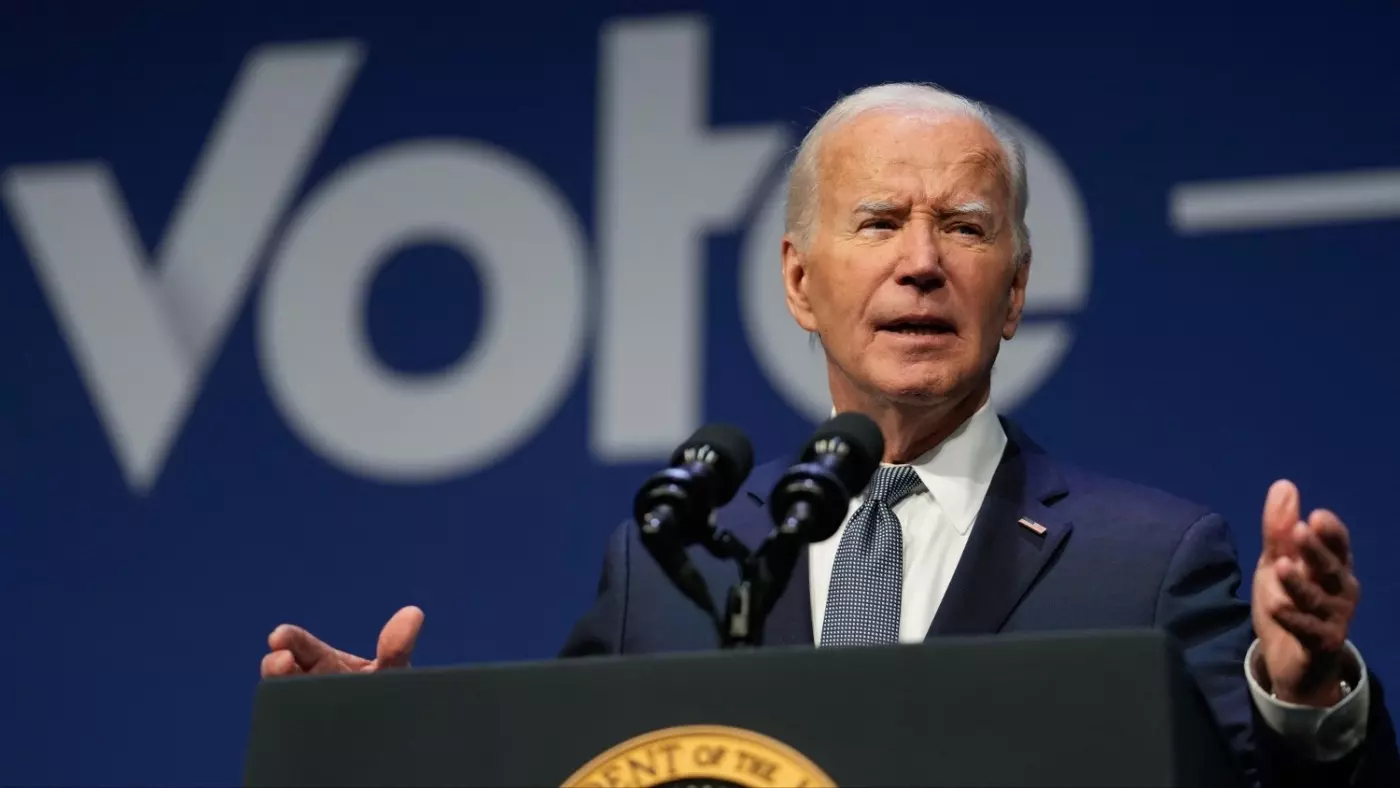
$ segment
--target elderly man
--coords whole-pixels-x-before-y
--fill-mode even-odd
[[[819,120],[801,145],[792,170],[782,264],[788,308],[799,325],[821,339],[835,411],[860,411],[878,422],[887,443],[884,463],[833,539],[811,546],[767,624],[769,643],[833,645],[920,641],[937,635],[1156,626],[1174,633],[1252,782],[1263,785],[1400,785],[1395,739],[1376,681],[1346,637],[1360,591],[1351,567],[1347,528],[1332,512],[1318,510],[1302,520],[1298,490],[1285,480],[1271,486],[1263,503],[1263,551],[1255,571],[1252,607],[1235,597],[1242,576],[1226,524],[1219,515],[1170,495],[1061,466],[989,405],[991,375],[1000,344],[1017,333],[1031,267],[1031,248],[1024,220],[1028,198],[1022,149],[982,106],[932,86],[896,84],[867,88],[840,101]],[[564,655],[713,648],[713,624],[677,592],[625,524],[611,540],[599,597],[565,644]],[[386,625],[375,661],[337,652],[295,626],[272,632],[263,674],[375,669],[405,664],[423,613],[406,607]],[[720,514],[719,524],[752,544],[772,527],[762,502],[791,457],[755,469],[746,486]],[[1045,529],[1028,548],[1022,517]],[[708,573],[724,571],[699,550],[692,559]]]

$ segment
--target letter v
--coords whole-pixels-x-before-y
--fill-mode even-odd
[[[152,489],[178,433],[254,277],[263,250],[327,132],[363,55],[355,42],[265,47],[249,55],[194,169],[151,264],[147,260],[114,177],[105,163],[17,167],[5,173],[0,189],[109,438],[130,490],[142,496]]]

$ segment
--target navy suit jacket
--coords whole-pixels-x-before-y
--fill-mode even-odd
[[[1056,463],[1012,422],[1001,419],[1009,441],[946,594],[928,631],[928,637],[1040,631],[1158,627],[1174,635],[1251,784],[1270,785],[1400,785],[1400,760],[1378,680],[1371,674],[1371,714],[1367,743],[1341,762],[1321,766],[1296,758],[1257,716],[1243,671],[1243,659],[1254,637],[1248,604],[1237,595],[1243,576],[1225,519],[1210,510],[1156,490],[1092,474]],[[640,543],[635,525],[626,522],[612,534],[596,601],[572,631],[562,655],[629,654],[715,649],[717,638],[712,620],[678,591]],[[757,467],[732,501],[718,512],[717,525],[755,548],[773,527],[765,500],[790,458]],[[805,550],[790,583],[775,605],[765,628],[766,645],[812,646],[814,636]],[[724,610],[723,594],[739,579],[735,567],[696,546],[689,555],[715,595],[716,609]],[[1040,536],[1017,523],[1024,516],[1047,527]]]

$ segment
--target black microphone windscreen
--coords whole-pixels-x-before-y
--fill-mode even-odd
[[[708,447],[716,455],[712,463],[719,487],[715,490],[715,505],[722,505],[732,499],[752,469],[754,460],[753,448],[747,436],[735,426],[723,423],[715,423],[702,426],[676,450],[672,457],[672,465],[686,460],[688,453],[692,454],[701,447]]]
[[[856,412],[840,413],[826,422],[816,430],[803,453],[804,461],[812,459],[818,446],[832,438],[839,438],[849,449],[847,460],[838,466],[838,473],[853,495],[864,489],[884,455],[884,439],[878,425],[866,415]]]

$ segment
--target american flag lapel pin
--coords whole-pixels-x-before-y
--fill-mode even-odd
[[[1038,535],[1042,536],[1047,532],[1047,528],[1043,525],[1026,517],[1023,517],[1018,520],[1018,523]]]

